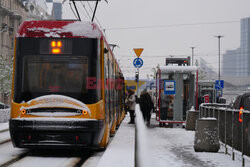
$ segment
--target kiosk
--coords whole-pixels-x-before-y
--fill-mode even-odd
[[[198,75],[197,66],[160,66],[156,74],[156,95],[157,109],[156,118],[159,123],[164,123],[173,124],[174,127],[181,127],[182,123],[185,123],[186,113],[191,107],[195,105],[195,89],[196,85],[195,79],[195,75]]]

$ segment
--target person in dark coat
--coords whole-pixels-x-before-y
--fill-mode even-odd
[[[148,125],[150,125],[151,111],[153,108],[154,110],[154,105],[151,97],[147,91],[143,91],[140,96],[140,103],[139,103],[141,111],[142,111],[143,116],[144,120],[147,124]]]
[[[167,120],[167,115],[169,107],[170,101],[169,95],[164,94],[164,91],[161,92],[160,105],[160,120],[165,121]],[[160,121],[159,125],[161,126],[165,126],[165,123],[161,123]]]
[[[127,100],[128,109],[130,114],[130,120],[129,124],[134,124],[135,122],[134,120],[135,116],[135,107],[136,103],[135,92],[133,90],[129,89],[128,92],[129,94]]]

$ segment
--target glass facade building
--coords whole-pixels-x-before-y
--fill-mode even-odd
[[[240,48],[239,48],[235,50],[227,50],[225,54],[223,54],[222,67],[222,72],[224,76],[228,76],[245,77],[250,76],[250,30],[250,18],[245,18],[241,19],[241,29],[240,44]]]

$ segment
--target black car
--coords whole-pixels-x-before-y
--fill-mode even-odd
[[[244,110],[246,110],[250,111],[250,93],[243,93],[245,94],[238,95],[229,105],[230,108],[236,109],[240,109],[242,106]]]
[[[5,109],[9,108],[9,105],[5,104],[1,102],[0,103],[0,109]]]

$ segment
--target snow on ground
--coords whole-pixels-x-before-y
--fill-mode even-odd
[[[13,148],[13,146],[11,142],[7,142],[9,143],[1,144],[0,151],[0,164],[2,164],[14,159],[19,156],[23,153],[27,152],[24,150],[26,149],[23,149]]]
[[[0,135],[0,145],[2,143],[10,140],[10,135],[9,131],[4,131],[6,132],[1,132]]]
[[[0,123],[7,122],[9,120],[10,116],[10,109],[9,108],[7,109],[0,109]]]
[[[159,127],[154,115],[152,115],[151,124],[148,128],[141,126],[143,122],[141,119],[138,123],[139,114],[137,114],[138,132],[139,130],[139,141],[141,145],[138,149],[143,148],[142,153],[138,150],[140,154],[142,162],[145,162],[151,166],[164,167],[168,166],[175,167],[191,167],[195,166],[200,167],[223,167],[225,166],[230,167],[241,166],[240,152],[237,153],[235,162],[232,160],[230,155],[224,154],[224,147],[222,146],[218,153],[196,152],[193,150],[195,132],[179,128],[173,128]],[[135,125],[131,124],[128,124],[129,120],[129,114],[127,114],[111,142],[105,152],[97,152],[84,163],[82,167],[94,167],[98,166],[103,167],[115,167],[119,166],[130,167],[134,167],[135,155]],[[27,157],[22,162],[23,166],[30,165],[36,163],[35,159],[39,160],[39,162],[44,162],[39,166],[57,166],[70,161],[67,160],[73,160],[76,158],[34,157]],[[0,163],[9,160],[25,151],[26,150],[14,148],[10,142],[0,146]],[[0,129],[8,128],[8,123],[0,123]],[[250,166],[250,162],[249,157],[246,158],[245,166]],[[6,133],[2,136],[6,137]],[[49,160],[50,165],[47,164]],[[143,153],[147,152],[147,154]]]
[[[108,147],[104,153],[98,164],[98,167],[133,167],[134,165],[134,150],[135,146],[134,145],[135,125],[133,124],[128,124],[129,119],[128,115],[120,126],[114,137],[112,141],[108,146]]]
[[[0,123],[0,132],[9,128],[9,122],[4,122],[6,123]]]
[[[151,123],[150,127],[146,128],[146,141],[142,141],[147,145],[141,146],[146,148],[143,149],[149,150],[147,155],[143,154],[141,159],[145,162],[151,162],[150,166],[165,167],[167,166],[176,167],[225,167],[223,166],[232,167],[241,166],[241,160],[239,152],[235,161],[233,161],[230,155],[224,153],[224,147],[222,146],[218,153],[199,152],[195,152],[193,147],[194,145],[194,139],[195,131],[187,131],[182,128],[173,128],[159,127],[158,123],[155,119],[155,115],[153,115],[151,119]],[[99,162],[98,166],[107,167],[114,167],[119,166],[134,167],[134,132],[135,126],[128,124],[129,116],[127,113],[125,120],[122,123],[118,131]],[[250,165],[249,156],[246,159],[246,166]]]
[[[61,157],[50,157],[32,156],[27,156],[16,163],[10,166],[13,167],[35,167],[33,166],[40,167],[68,167],[76,165],[79,160],[80,162],[80,158]]]

